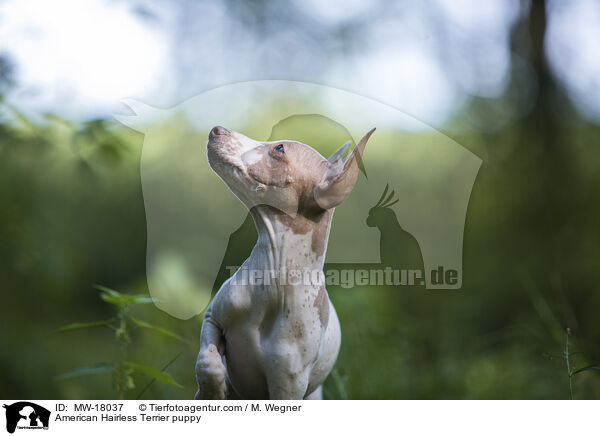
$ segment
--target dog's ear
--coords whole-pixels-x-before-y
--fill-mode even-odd
[[[318,205],[324,209],[330,209],[340,205],[350,193],[353,188],[358,176],[359,167],[366,144],[375,129],[374,128],[367,132],[347,158],[341,158],[350,145],[350,142],[346,143],[329,158],[327,168],[321,180],[314,190],[314,197]]]

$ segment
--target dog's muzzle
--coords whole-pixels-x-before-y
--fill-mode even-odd
[[[231,131],[221,126],[216,126],[211,129],[211,130],[209,134],[209,140],[211,140],[215,139],[219,136],[221,136],[230,135]]]

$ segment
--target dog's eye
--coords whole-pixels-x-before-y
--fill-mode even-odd
[[[279,152],[284,153],[284,148],[283,144],[278,144],[274,149],[274,150]]]

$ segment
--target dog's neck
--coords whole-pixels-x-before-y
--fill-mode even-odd
[[[258,232],[258,239],[251,256],[253,266],[273,271],[279,271],[283,269],[301,271],[306,269],[312,271],[317,270],[322,271],[325,259],[328,238],[333,214],[333,210],[325,210],[321,209],[311,212],[299,212],[294,218],[270,206],[261,205],[252,208],[251,213]]]

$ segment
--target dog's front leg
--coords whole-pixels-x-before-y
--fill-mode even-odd
[[[277,346],[278,350],[271,354],[267,368],[267,372],[266,376],[269,395],[269,399],[274,400],[302,400],[305,396],[309,381],[309,372],[299,352],[292,346]]]
[[[226,395],[226,369],[221,356],[224,352],[224,343],[222,331],[208,315],[204,319],[201,330],[200,351],[197,359],[195,371],[198,389],[194,399],[225,399]]]
[[[278,374],[268,378],[268,382],[269,400],[301,400],[305,397],[308,384],[308,375],[306,374],[290,375]]]

